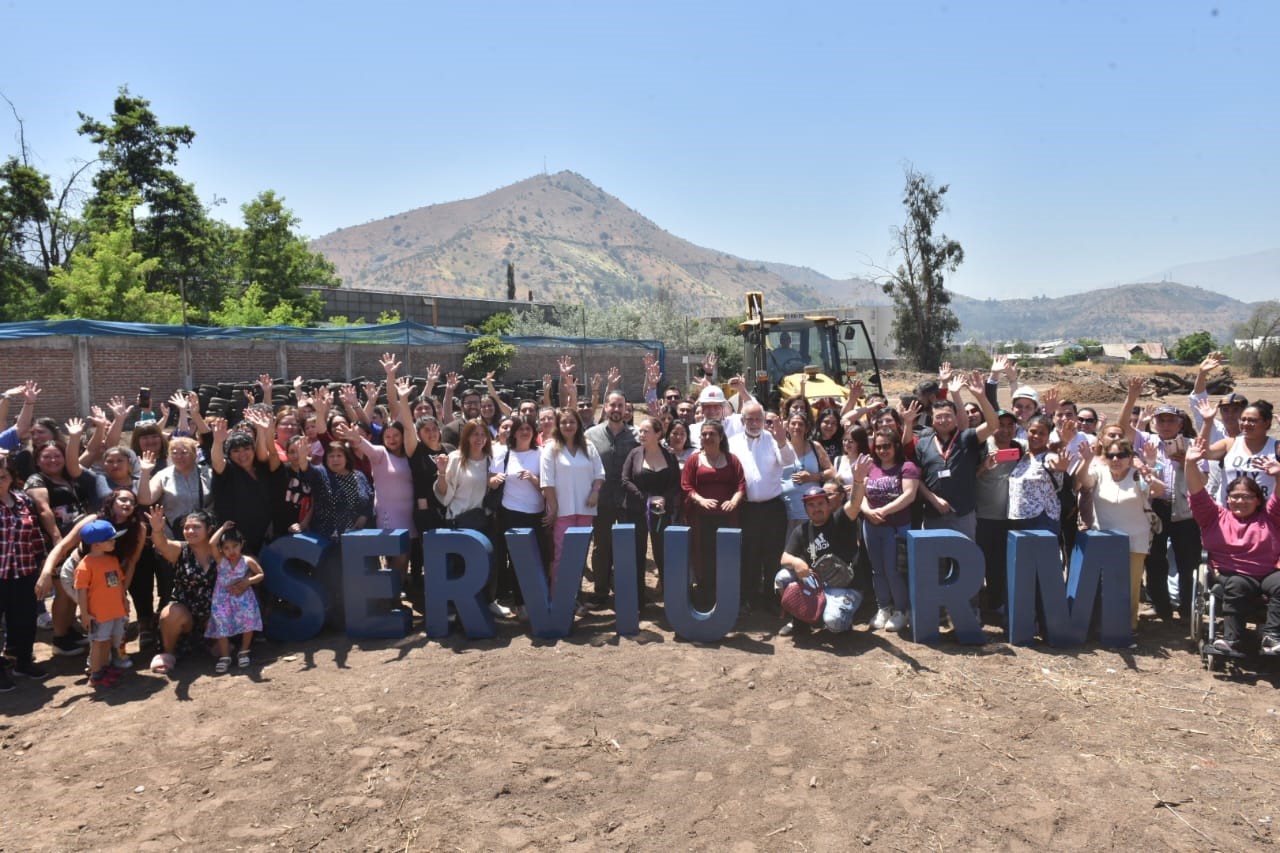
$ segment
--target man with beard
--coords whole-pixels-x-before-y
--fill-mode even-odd
[[[442,435],[443,441],[456,447],[458,444],[460,433],[465,422],[480,417],[480,408],[481,394],[479,390],[472,388],[464,392],[460,398],[461,411],[456,418],[442,428]]]
[[[584,436],[599,454],[605,473],[605,480],[600,493],[593,528],[593,542],[592,563],[594,594],[587,604],[589,608],[602,608],[607,602],[613,576],[613,549],[611,531],[614,524],[625,519],[625,493],[622,483],[622,470],[626,459],[631,450],[638,446],[638,439],[631,424],[626,422],[627,401],[625,395],[619,391],[612,391],[605,397],[603,422],[586,430]]]

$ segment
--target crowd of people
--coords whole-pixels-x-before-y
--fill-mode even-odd
[[[412,553],[386,563],[403,577],[407,605],[422,610],[422,533],[440,528],[481,530],[495,544],[486,598],[498,618],[521,619],[525,605],[505,548],[505,531],[532,528],[552,587],[556,584],[567,529],[591,527],[590,586],[578,598],[580,615],[609,608],[615,571],[611,527],[628,522],[637,528],[635,562],[647,608],[661,602],[666,564],[663,531],[672,524],[691,527],[692,602],[704,612],[717,606],[716,531],[741,529],[740,609],[784,613],[778,634],[850,630],[863,597],[875,598],[869,629],[899,634],[911,626],[901,534],[913,528],[954,530],[975,541],[986,559],[986,587],[973,605],[988,624],[1004,623],[1006,549],[1010,530],[1046,530],[1068,556],[1079,530],[1119,530],[1129,537],[1134,642],[1144,597],[1157,620],[1191,619],[1191,578],[1204,547],[1223,579],[1225,620],[1220,652],[1238,654],[1251,602],[1269,596],[1260,651],[1280,654],[1280,505],[1275,495],[1280,468],[1269,403],[1230,394],[1215,402],[1203,391],[1221,356],[1206,357],[1186,409],[1170,402],[1138,407],[1143,381],[1133,378],[1124,405],[1112,416],[1020,383],[1016,364],[998,357],[987,374],[950,370],[894,401],[854,384],[842,399],[784,398],[775,411],[753,397],[741,376],[717,385],[714,355],[692,387],[664,386],[657,361],[646,357],[640,398],[628,400],[617,368],[593,377],[580,400],[572,358],[560,358],[558,384],[546,375],[539,399],[509,399],[495,390],[492,373],[473,384],[432,364],[423,385],[402,376],[396,356],[383,355],[384,383],[311,388],[296,379],[287,405],[264,374],[236,423],[203,414],[196,393],[178,391],[157,409],[118,397],[63,425],[35,415],[42,389],[32,380],[8,390],[0,403],[0,419],[7,424],[11,400],[22,408],[0,439],[0,608],[6,632],[0,691],[14,689],[13,676],[41,680],[49,671],[35,660],[37,625],[47,625],[54,654],[86,656],[92,685],[108,690],[132,664],[127,629],[131,601],[139,646],[154,672],[171,673],[184,649],[209,641],[219,674],[252,665],[252,638],[261,628],[259,551],[270,539],[304,531],[331,538],[359,528],[409,529]],[[650,555],[656,583],[645,584]]]

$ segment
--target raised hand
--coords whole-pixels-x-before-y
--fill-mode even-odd
[[[855,482],[861,481],[865,482],[873,463],[872,455],[866,454],[859,454],[852,467]]]
[[[268,413],[259,409],[253,408],[245,410],[243,420],[256,429],[270,430],[274,427],[273,417]]]
[[[1127,385],[1130,396],[1136,397],[1140,396],[1145,382],[1145,378],[1139,375],[1129,376]]]
[[[340,389],[339,394],[339,400],[346,405],[354,407],[358,407],[358,395],[355,387],[351,384],[343,384]]]
[[[572,372],[575,366],[572,357],[568,355],[563,355],[557,361],[558,367],[561,374],[567,374]]]
[[[985,396],[986,386],[985,380],[980,371],[975,369],[968,375],[967,382],[967,389],[974,395],[975,399],[980,399]]]
[[[147,516],[150,523],[150,528],[153,533],[164,530],[166,523],[163,506],[157,502],[147,510]]]
[[[1188,446],[1185,452],[1184,462],[1188,463],[1197,463],[1204,458],[1207,452],[1207,443],[1202,438],[1198,438]]]
[[[1155,467],[1158,457],[1158,447],[1155,441],[1146,441],[1141,452],[1142,460],[1147,467]]]
[[[156,463],[156,455],[154,451],[144,451],[139,458],[139,465],[143,476],[147,476],[154,470]]]
[[[1208,374],[1220,368],[1223,364],[1224,356],[1222,352],[1215,351],[1207,354],[1200,364],[1199,369],[1202,373]]]
[[[940,383],[945,385],[948,384],[953,374],[953,369],[950,362],[944,362],[940,365],[938,377]]]
[[[433,384],[438,382],[441,375],[441,369],[439,363],[432,363],[427,366],[427,372],[426,377],[428,382]]]
[[[457,372],[451,371],[446,376],[446,391],[451,394],[457,387],[460,384],[461,378]]]
[[[84,420],[79,418],[71,418],[66,422],[65,427],[69,439],[77,439],[82,436],[84,430],[85,424]]]
[[[718,362],[718,355],[714,352],[709,352],[705,357],[702,365],[704,374],[708,377],[714,377]]]
[[[408,377],[399,377],[394,383],[398,397],[407,401],[409,399],[413,389],[412,380]]]
[[[592,397],[598,397],[603,389],[604,379],[600,373],[595,373],[592,378],[591,383]]]
[[[169,404],[179,410],[180,412],[185,410],[189,407],[190,403],[189,399],[183,391],[179,390],[173,393],[169,399]]]
[[[110,398],[108,404],[108,408],[116,418],[124,417],[132,405],[122,396],[117,395]]]
[[[264,402],[269,402],[271,398],[271,392],[273,385],[273,381],[269,374],[264,373],[259,375],[257,382],[263,392],[263,396]]]
[[[445,454],[438,454],[434,459],[439,474],[445,474],[448,464],[448,456]]]
[[[620,383],[622,376],[620,369],[615,366],[608,368],[607,375],[607,388],[611,390],[617,387]]]
[[[952,399],[957,398],[967,386],[965,381],[966,377],[962,372],[952,372],[949,364],[944,364],[949,375],[946,381],[946,386]]]
[[[42,391],[37,382],[33,380],[27,380],[23,383],[22,392],[24,403],[34,405],[37,401]]]
[[[1041,400],[1044,411],[1049,417],[1056,413],[1061,397],[1060,393],[1055,386],[1045,390],[1041,396]]]
[[[997,377],[1007,371],[1010,364],[1010,360],[1007,354],[998,354],[993,358],[990,373],[993,377]]]
[[[388,377],[394,377],[401,365],[394,355],[384,352],[380,359],[380,364]]]
[[[1198,401],[1196,405],[1196,410],[1206,422],[1211,422],[1217,417],[1218,411],[1217,405],[1211,399],[1205,398]]]
[[[371,381],[365,381],[362,385],[366,400],[374,399],[377,397],[379,389],[379,385]]]
[[[1251,459],[1251,465],[1255,468],[1262,470],[1268,475],[1274,478],[1280,475],[1280,461],[1273,456],[1269,457],[1258,456]]]

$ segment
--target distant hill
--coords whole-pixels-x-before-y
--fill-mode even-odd
[[[878,285],[866,279],[854,278],[839,280],[833,279],[810,268],[778,263],[764,262],[765,268],[777,274],[786,280],[811,289],[823,298],[822,305],[808,307],[840,307],[854,305],[888,305],[891,301]]]
[[[311,246],[333,261],[346,287],[497,298],[505,297],[506,263],[515,263],[518,298],[524,299],[531,289],[536,300],[597,305],[644,299],[666,299],[696,315],[722,315],[742,312],[747,291],[759,290],[768,294],[768,306],[781,310],[811,307],[831,301],[810,286],[764,264],[698,246],[674,236],[575,172],[532,177],[477,198],[422,207],[362,225],[340,229],[313,241]]]
[[[1166,270],[1143,276],[1140,280],[1147,281],[1171,280],[1184,283],[1242,299],[1261,299],[1269,295],[1280,294],[1280,248],[1222,259],[1177,265]]]
[[[860,278],[836,280],[807,267],[745,259],[693,244],[669,233],[577,173],[567,171],[536,176],[471,199],[431,205],[336,231],[317,239],[310,245],[333,261],[346,287],[491,298],[506,297],[506,262],[515,263],[518,299],[533,291],[535,300],[596,306],[650,299],[667,300],[695,316],[740,315],[747,291],[764,291],[767,310],[778,311],[890,303],[875,283]],[[1168,282],[1126,285],[1058,298],[979,300],[954,293],[953,307],[962,324],[958,339],[1039,341],[1084,336],[1110,342],[1143,339],[1168,342],[1202,328],[1226,341],[1233,326],[1249,318],[1251,305],[1210,290]],[[1233,270],[1237,280],[1262,281],[1280,260],[1280,250],[1215,263],[1200,270]],[[1280,291],[1266,286],[1256,292],[1260,300]]]
[[[974,338],[981,342],[1022,339],[1029,342],[1088,336],[1102,341],[1128,341],[1142,339],[1172,343],[1178,338],[1202,329],[1210,332],[1219,342],[1229,338],[1233,326],[1248,319],[1254,306],[1212,291],[1170,282],[1125,285],[1057,298],[1039,297],[1027,299],[978,300],[955,293],[952,306],[961,323],[960,339]]]

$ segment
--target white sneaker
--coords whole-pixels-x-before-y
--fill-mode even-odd
[[[37,628],[47,630],[52,628],[52,617],[50,613],[46,612],[41,612],[37,618]]]
[[[514,615],[511,610],[495,600],[489,603],[489,609],[491,613],[502,618],[510,618]]]
[[[133,664],[131,658],[123,656],[114,656],[111,663],[112,666],[118,669],[133,669]]]
[[[909,626],[909,617],[905,612],[894,610],[885,624],[885,630],[891,632],[898,632]]]
[[[892,609],[883,607],[878,609],[875,615],[871,621],[870,625],[873,630],[881,630],[886,628],[889,620],[893,613]]]
[[[778,636],[791,636],[795,630],[795,626],[793,621],[789,621],[780,627],[777,633]]]

